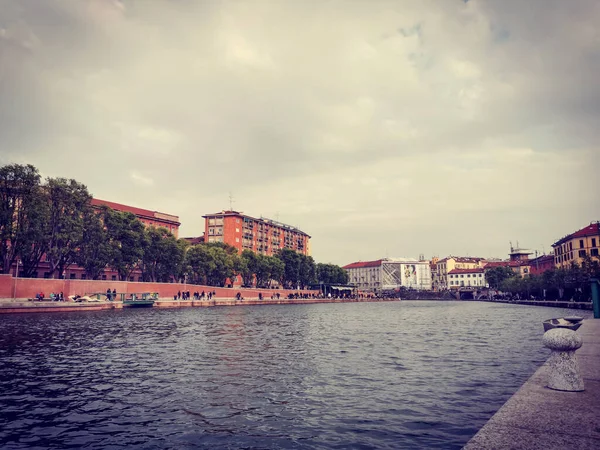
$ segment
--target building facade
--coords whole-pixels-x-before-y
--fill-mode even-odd
[[[177,238],[178,236],[180,224],[179,217],[173,215],[130,206],[94,198],[91,201],[92,208],[99,209],[105,206],[111,209],[122,212],[126,212],[134,214],[145,226],[166,228],[170,232]]]
[[[117,211],[132,213],[146,226],[157,227],[164,227],[177,238],[180,224],[178,216],[152,211],[130,206],[98,199],[92,199],[91,204],[94,209],[99,210],[104,206]],[[67,279],[80,279],[85,280],[87,277],[84,268],[72,263],[64,272],[61,277]],[[46,255],[43,255],[36,272],[34,278],[50,278],[50,265],[46,258]],[[102,280],[118,280],[118,272],[106,266],[100,278]],[[141,273],[139,269],[135,269],[129,277],[129,281],[142,281]],[[11,273],[17,274],[19,265],[17,261],[13,266]],[[20,270],[18,275],[23,276]]]
[[[557,268],[564,268],[569,267],[574,263],[580,265],[586,256],[599,261],[600,235],[600,222],[596,221],[591,223],[587,226],[571,234],[564,237],[552,244],[554,251],[554,263]]]
[[[420,290],[430,290],[432,285],[430,264],[429,261],[420,261],[408,258],[386,258],[373,261],[361,261],[352,263],[343,267],[347,272],[349,276],[349,282],[354,285],[360,290],[378,293],[385,291],[397,290],[401,287]]]
[[[498,267],[505,267],[511,269],[514,273],[522,278],[528,275],[530,271],[529,268],[529,261],[520,261],[516,260],[510,261],[500,261],[486,262],[484,266],[485,271]]]
[[[529,273],[532,275],[539,275],[545,272],[554,268],[554,255],[542,255],[529,260]]]
[[[203,216],[205,220],[205,242],[221,242],[236,248],[240,254],[244,250],[249,250],[264,255],[271,256],[281,249],[287,248],[307,256],[310,255],[310,236],[297,228],[270,219],[262,218],[258,219],[236,211],[224,211]]]
[[[453,269],[448,272],[448,284],[450,290],[465,288],[484,288],[488,286],[485,277],[484,268],[479,268],[461,269]]]
[[[459,269],[476,269],[483,268],[485,261],[483,258],[475,257],[465,257],[449,256],[437,261],[435,265],[435,272],[433,275],[433,286],[434,290],[445,290],[450,288],[449,280],[450,282],[449,274],[452,270]]]

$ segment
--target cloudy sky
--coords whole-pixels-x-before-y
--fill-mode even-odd
[[[65,176],[84,182],[95,197],[179,215],[182,237],[202,234],[203,214],[228,208],[231,192],[235,209],[251,215],[275,218],[309,232],[315,260],[342,264],[387,256],[460,255],[505,257],[510,243],[548,252],[554,240],[600,218],[600,2],[593,0],[394,0],[264,0],[0,0],[0,163],[32,163],[46,176]]]

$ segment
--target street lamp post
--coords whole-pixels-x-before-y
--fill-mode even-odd
[[[16,269],[14,283],[13,295],[13,299],[16,298],[17,283],[19,271],[19,267],[20,261],[21,260],[17,259]]]

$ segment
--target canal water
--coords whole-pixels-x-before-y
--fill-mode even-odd
[[[60,448],[227,449],[334,449],[460,448],[549,356],[541,345],[542,320],[569,314],[563,309],[471,302],[407,301],[399,302],[205,308],[157,309],[15,315],[0,315],[0,449]]]

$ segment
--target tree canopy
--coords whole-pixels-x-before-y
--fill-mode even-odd
[[[72,264],[76,264],[83,268],[88,279],[99,279],[108,267],[117,272],[120,280],[128,280],[134,271],[139,270],[144,281],[159,282],[182,281],[213,286],[223,286],[240,274],[245,286],[272,287],[274,283],[290,288],[304,288],[318,281],[333,283],[348,283],[347,273],[338,266],[330,264],[316,264],[313,258],[285,248],[272,257],[245,250],[240,256],[234,247],[221,243],[205,243],[190,245],[185,239],[178,239],[165,228],[146,227],[134,214],[114,210],[107,207],[93,208],[87,186],[75,180],[63,178],[47,178],[43,183],[37,168],[31,165],[12,164],[0,167],[0,267],[7,274],[17,259],[22,263],[22,274],[27,277],[36,275],[39,264],[44,254],[50,267],[50,277],[61,278]]]

